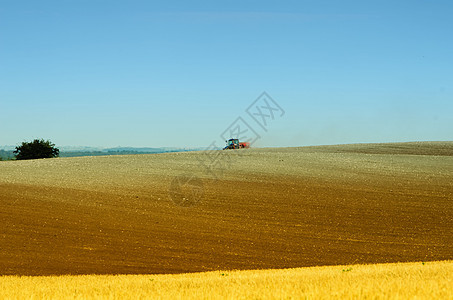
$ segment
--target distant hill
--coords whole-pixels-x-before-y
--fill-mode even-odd
[[[13,150],[5,150],[1,149],[0,152],[0,160],[10,160],[14,158],[14,155]]]
[[[180,152],[195,151],[204,150],[204,148],[186,148],[164,147],[157,148],[145,147],[136,148],[134,147],[126,147],[104,148],[91,147],[71,146],[63,146],[59,147],[60,151],[60,157],[71,157],[94,156],[122,155],[147,154],[167,153],[172,152]],[[6,145],[8,146],[0,146],[0,160],[9,160],[14,159],[14,152],[15,146]]]
[[[98,156],[121,155],[125,155],[146,154],[152,154],[174,152],[179,152],[194,151],[198,149],[181,149],[159,148],[143,148],[121,147],[117,148],[111,148],[93,151],[63,151],[65,150],[60,151],[60,157],[70,157],[93,156]]]

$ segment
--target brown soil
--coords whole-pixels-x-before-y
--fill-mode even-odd
[[[211,270],[277,268],[360,263],[372,263],[453,259],[453,143],[424,143],[422,148],[414,146],[412,153],[406,144],[360,145],[275,149],[250,149],[218,152],[231,157],[221,159],[229,162],[216,179],[201,166],[200,160],[206,164],[210,159],[205,152],[150,155],[76,158],[7,162],[0,162],[0,275],[111,274],[178,273]],[[169,188],[175,176],[186,173],[203,183],[202,200],[187,185],[177,192],[185,198],[200,201],[186,207],[175,204],[170,198]]]

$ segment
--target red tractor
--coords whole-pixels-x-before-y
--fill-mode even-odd
[[[227,145],[222,149],[224,150],[231,149],[235,149],[250,148],[250,143],[248,142],[239,142],[239,139],[228,139],[230,140],[226,141]]]

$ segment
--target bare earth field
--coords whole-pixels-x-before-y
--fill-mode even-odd
[[[218,158],[217,162],[227,162],[223,171],[217,171],[218,180],[205,170],[200,161],[206,164],[210,161],[210,154],[202,152],[125,156],[66,158],[44,160],[0,162],[0,275],[133,274],[177,273],[241,269],[295,268],[308,266],[446,260],[453,258],[453,142],[424,143],[372,144],[294,148],[252,149],[218,152],[231,158]],[[204,197],[195,205],[187,207],[178,206],[169,198],[169,188],[174,177],[185,173],[195,175],[203,184]],[[193,197],[188,188],[187,198]]]

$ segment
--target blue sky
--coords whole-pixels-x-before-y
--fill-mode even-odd
[[[453,140],[453,41],[451,37],[453,6],[451,1],[138,1],[61,1],[0,1],[0,145],[12,145],[35,138],[51,139],[56,145],[179,147],[203,147],[215,140],[220,146],[223,142],[219,135],[239,116],[248,117],[244,110],[265,90],[287,113],[270,123],[266,133],[255,124],[248,122],[261,135],[258,146],[291,146],[346,143],[439,140]]]

